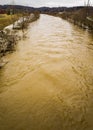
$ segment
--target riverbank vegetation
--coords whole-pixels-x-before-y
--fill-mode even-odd
[[[23,13],[19,19],[20,20],[16,21],[13,25],[13,29],[21,30],[26,29],[28,28],[29,24],[30,23],[36,21],[38,18],[39,20],[40,14],[38,11],[36,11],[32,13]]]
[[[66,10],[62,12],[56,13],[57,12],[53,13],[48,13],[55,16],[60,17],[69,21],[75,24],[76,25],[77,25],[85,29],[92,30],[93,30],[93,7],[83,7],[85,8],[81,8],[77,10],[78,9],[74,8],[70,10]]]
[[[19,19],[20,15],[21,14],[15,14],[11,16],[12,15],[4,14],[0,14],[0,30],[3,30],[3,28],[11,24]]]
[[[68,12],[63,13],[61,16],[61,17],[70,21],[77,25],[78,25],[86,29],[93,30],[93,8],[91,7],[85,7],[85,8],[78,11],[68,13]]]
[[[10,51],[12,49],[10,46],[10,49],[6,49],[8,48],[8,42],[10,45],[10,40],[12,45],[13,41],[14,43],[15,44],[17,40],[16,39],[17,36],[18,38],[17,34],[18,36],[18,32],[15,32],[19,30],[19,29],[22,30],[27,29],[29,24],[30,23],[36,21],[40,16],[39,12],[38,11],[34,11],[36,12],[29,14],[25,14],[20,18],[18,17],[15,19],[19,18],[19,20],[15,22],[11,20],[10,16],[5,15],[3,16],[7,18],[3,18],[3,23],[5,21],[8,23],[6,24],[12,23],[13,27],[12,25],[12,29],[10,26],[10,28],[8,27],[1,31],[0,32],[0,53],[4,52],[5,54],[6,51]],[[9,22],[10,21],[12,22]]]
[[[22,29],[22,26],[24,26],[25,29],[27,27],[28,23],[33,22],[33,21],[36,21],[39,17],[40,15],[38,11],[36,11],[33,13],[34,14],[33,17],[31,17],[30,13],[19,13],[19,14],[14,14],[14,15],[0,14],[0,30],[3,30],[5,26],[5,27],[13,23],[16,21],[19,20],[20,17],[22,18],[23,17],[23,23],[21,22],[21,24],[19,23],[20,24],[20,29]],[[26,20],[24,20],[26,18]],[[24,24],[24,25],[23,25]]]

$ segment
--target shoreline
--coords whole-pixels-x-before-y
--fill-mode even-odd
[[[0,30],[0,69],[8,62],[4,60],[3,61],[3,57],[6,55],[8,54],[6,53],[10,53],[14,51],[15,51],[15,46],[17,45],[18,41],[22,39],[23,38],[24,38],[23,34],[26,28],[27,30],[29,25],[29,24],[37,20],[37,18],[38,20],[40,16],[39,12],[38,14],[36,13],[34,13],[29,16],[31,17],[25,17],[27,18],[23,21],[22,22],[22,18],[15,22],[16,24],[15,23],[15,28],[13,28],[13,24],[10,25],[5,27],[1,32]],[[22,30],[22,32],[20,35],[20,31],[18,30]]]
[[[86,29],[92,32],[93,34],[93,8],[92,7],[88,8],[90,7],[86,7],[84,8],[79,10],[67,11],[56,13],[52,14],[54,13],[47,13],[50,15],[54,16],[59,17],[72,23],[75,25],[76,25],[84,29]]]

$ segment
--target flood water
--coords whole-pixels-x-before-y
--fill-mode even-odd
[[[0,70],[0,130],[93,130],[93,35],[86,31],[66,21],[56,17],[45,15],[41,15],[40,19],[35,22],[31,23],[27,32],[27,38],[23,40],[19,41],[15,52],[10,54],[5,57],[9,62],[5,66],[5,67]]]

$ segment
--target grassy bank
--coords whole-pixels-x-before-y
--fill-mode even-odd
[[[19,19],[20,15],[21,14],[16,15],[16,14],[11,16],[11,15],[4,14],[0,14],[0,30],[3,30],[3,28],[11,24],[15,21]]]
[[[22,12],[18,14],[14,14],[14,15],[0,14],[0,30],[3,30],[3,28],[15,22],[15,21],[17,21],[20,17],[27,17],[28,16],[29,17],[28,19],[30,20],[28,22],[33,22],[33,21],[36,21],[39,17],[40,16],[40,13],[38,11],[35,11],[33,13],[34,14],[34,17],[30,19],[29,15],[30,16],[30,14],[27,14],[27,13]],[[27,24],[26,22],[25,24]],[[26,21],[27,22],[27,21]]]

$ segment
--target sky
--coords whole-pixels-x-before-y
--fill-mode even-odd
[[[84,5],[84,3],[85,3],[89,0],[0,0],[0,4],[3,4],[1,5],[6,4],[14,4],[12,3],[16,4],[28,6],[37,7],[47,6],[50,7],[54,7],[67,6],[68,7],[73,6],[77,6]],[[93,4],[93,0],[90,0],[91,4],[92,6]]]

